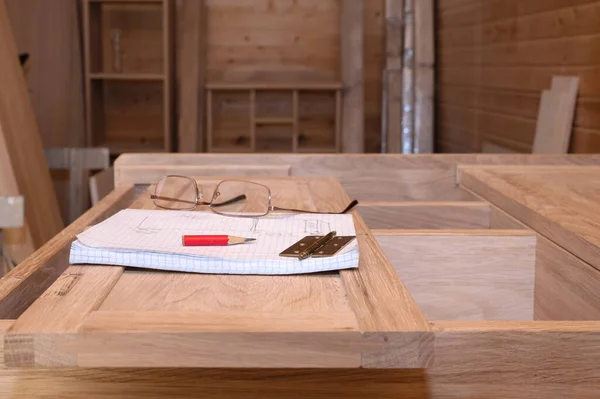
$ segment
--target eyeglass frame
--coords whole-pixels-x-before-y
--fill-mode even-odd
[[[329,212],[313,211],[279,207],[271,204],[272,197],[270,188],[266,185],[248,180],[236,179],[231,179],[221,180],[216,186],[210,202],[206,202],[200,192],[197,181],[193,177],[182,175],[170,174],[161,177],[156,184],[155,194],[151,194],[150,198],[154,200],[155,205],[163,209],[189,211],[194,210],[200,205],[207,205],[211,210],[217,214],[225,216],[244,217],[248,218],[265,216],[274,211],[286,211],[302,213],[317,214],[344,214],[353,208],[358,204],[358,200],[352,200],[348,206],[341,212]],[[268,195],[268,203],[266,212],[262,214],[253,213],[249,215],[238,214],[234,215],[228,215],[217,211],[212,208],[215,206],[220,206],[227,205],[246,198],[245,194],[240,195],[221,204],[214,204],[215,194],[218,194],[218,189],[220,185],[227,182],[237,182],[254,184],[266,188]],[[160,181],[170,177],[184,178],[193,181],[196,193],[194,207],[183,209],[175,209],[162,206],[156,204],[156,199],[162,199],[172,201],[191,203],[190,201],[174,198],[159,196],[156,195],[156,190]],[[202,196],[202,201],[199,200]]]

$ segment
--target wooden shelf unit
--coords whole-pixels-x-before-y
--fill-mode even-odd
[[[173,0],[83,0],[86,107],[87,120],[86,131],[86,146],[107,146],[115,156],[123,152],[173,152],[174,120],[174,19]]]
[[[208,152],[250,152],[273,153],[281,152],[306,153],[310,152],[325,153],[341,153],[341,83],[333,82],[305,82],[301,83],[269,82],[213,82],[206,84],[206,132]],[[330,142],[325,138],[325,144],[313,143],[304,144],[306,137],[302,134],[303,118],[301,110],[301,97],[303,93],[331,95],[333,102],[331,119],[333,123]],[[247,101],[246,123],[235,127],[242,133],[228,139],[220,139],[216,133],[215,108],[215,96],[221,94],[235,96],[237,92],[238,98],[224,101],[230,103]],[[270,109],[262,110],[265,101],[261,101],[260,96],[281,96],[280,101],[272,98],[270,102],[279,106],[289,100],[289,106],[285,113],[277,113]],[[231,125],[231,117],[236,115],[224,115]],[[238,118],[242,112],[236,106],[236,111]]]

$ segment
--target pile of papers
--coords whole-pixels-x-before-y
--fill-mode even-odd
[[[274,275],[310,273],[358,267],[359,252],[356,238],[334,256],[300,260],[278,255],[284,250],[304,237],[311,235],[324,235],[334,230],[338,236],[356,236],[352,215],[300,214],[265,216],[253,218],[222,216],[210,212],[125,209],[78,235],[71,247],[70,264],[100,264],[197,273],[228,274],[255,274]],[[220,246],[187,247],[182,245],[183,235],[228,235],[257,239],[254,241],[238,245]]]

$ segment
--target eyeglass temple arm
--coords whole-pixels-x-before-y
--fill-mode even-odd
[[[246,195],[242,194],[240,195],[235,197],[231,199],[221,203],[216,204],[212,203],[204,203],[202,204],[210,205],[213,207],[217,207],[229,205],[236,202],[241,201],[246,199]]]
[[[274,206],[272,210],[277,210],[290,211],[306,213],[317,214],[342,214],[346,213],[353,208],[358,204],[358,200],[353,200],[343,211],[339,212],[330,212],[314,211],[302,210],[290,208],[283,208]]]

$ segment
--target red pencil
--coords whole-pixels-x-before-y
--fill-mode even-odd
[[[184,235],[182,238],[182,242],[183,246],[223,246],[239,244],[256,240],[253,238],[248,238],[225,235]]]

